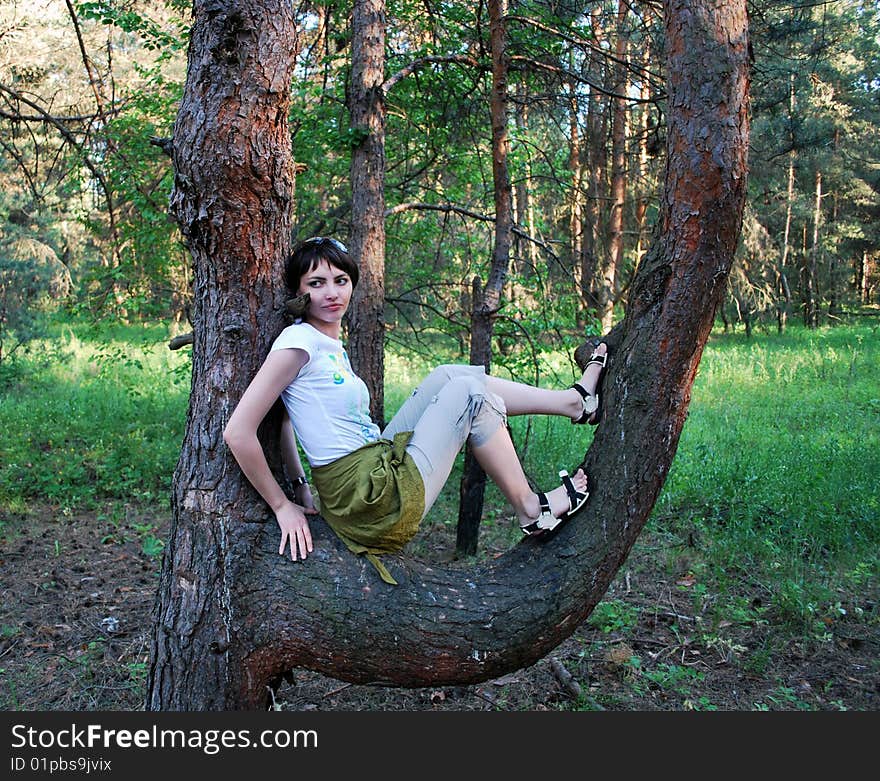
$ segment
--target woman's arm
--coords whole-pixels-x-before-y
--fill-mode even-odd
[[[303,560],[312,549],[312,540],[304,510],[288,499],[270,469],[257,436],[257,428],[283,391],[295,378],[308,359],[307,353],[299,349],[285,349],[271,352],[246,390],[224,429],[223,436],[246,477],[275,513],[282,535],[279,553],[283,553],[289,541],[291,560],[297,560],[297,550]]]
[[[291,420],[285,409],[282,419],[280,434],[280,447],[282,458],[288,477],[294,484],[294,492],[299,504],[305,508],[305,513],[316,514],[314,503],[309,484],[305,481],[305,474],[298,451],[295,434]]]

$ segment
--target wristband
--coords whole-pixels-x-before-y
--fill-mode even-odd
[[[291,481],[294,486],[308,485],[308,481],[305,476],[299,476],[291,479]]]

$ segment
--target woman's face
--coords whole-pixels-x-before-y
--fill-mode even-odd
[[[348,308],[353,290],[351,278],[346,272],[332,265],[323,259],[316,267],[304,274],[300,279],[298,294],[310,293],[310,301],[305,319],[314,326],[325,324],[332,329],[338,329]]]

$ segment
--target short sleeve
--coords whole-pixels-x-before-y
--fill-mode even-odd
[[[284,329],[271,346],[270,352],[283,349],[297,348],[306,352],[311,360],[314,349],[308,330],[292,325]]]

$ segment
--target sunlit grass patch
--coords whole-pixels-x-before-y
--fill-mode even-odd
[[[693,391],[693,401],[677,455],[654,515],[668,525],[673,517],[698,529],[704,537],[707,557],[721,569],[772,582],[775,602],[781,614],[806,616],[833,593],[833,586],[853,561],[875,560],[880,536],[880,402],[880,340],[874,328],[840,327],[812,332],[794,329],[782,336],[770,335],[751,340],[735,337],[715,337],[708,346]]]

